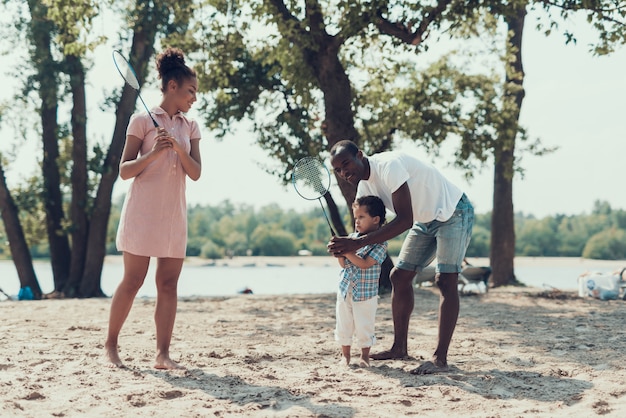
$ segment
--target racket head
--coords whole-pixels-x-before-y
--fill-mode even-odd
[[[135,72],[133,68],[130,64],[118,50],[114,50],[112,54],[115,65],[118,71],[125,81],[135,90],[139,90],[139,83]]]
[[[330,187],[331,181],[330,172],[326,166],[317,158],[308,156],[298,160],[294,166],[292,174],[292,183],[297,193],[303,198],[307,200],[314,200],[319,199],[327,193]]]

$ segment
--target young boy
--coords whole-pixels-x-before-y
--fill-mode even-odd
[[[375,341],[374,326],[378,300],[379,279],[381,271],[381,265],[386,257],[387,241],[361,247],[353,253],[346,253],[337,259],[342,267],[336,306],[336,324],[335,337],[342,349],[341,365],[349,365],[351,345],[354,335],[361,350],[361,356],[358,364],[362,367],[369,367],[369,351]],[[385,206],[381,199],[375,196],[364,196],[357,199],[352,206],[355,222],[355,233],[349,235],[353,237],[357,237],[362,234],[366,234],[376,230],[385,222]]]

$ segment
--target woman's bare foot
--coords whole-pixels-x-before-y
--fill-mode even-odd
[[[431,374],[444,373],[450,370],[449,369],[448,365],[435,360],[436,361],[429,361],[425,362],[418,367],[410,371],[411,374],[424,375]]]
[[[369,359],[366,357],[360,357],[359,366],[365,368],[371,367],[370,366]]]
[[[404,359],[408,358],[408,354],[404,351],[394,350],[393,348],[390,350],[385,351],[378,353],[372,354],[371,353],[369,357],[375,360],[379,360],[400,359]]]
[[[154,367],[157,369],[164,369],[168,370],[179,369],[185,369],[185,367],[180,365],[172,360],[167,356],[161,355],[162,356],[157,356],[156,361]]]
[[[105,345],[105,358],[108,366],[112,368],[116,367],[119,368],[125,368],[125,367],[119,356],[118,352],[117,347],[113,348],[114,347],[106,347]]]

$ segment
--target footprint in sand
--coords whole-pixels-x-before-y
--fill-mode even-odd
[[[173,399],[178,398],[184,396],[184,394],[179,390],[173,390],[169,391],[159,392],[159,397],[163,399]]]

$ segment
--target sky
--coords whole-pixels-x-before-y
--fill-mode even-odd
[[[626,109],[626,46],[607,57],[593,57],[583,36],[576,45],[565,45],[562,37],[555,35],[547,38],[527,26],[523,43],[524,85],[526,92],[520,121],[532,138],[539,138],[545,147],[559,147],[553,154],[541,156],[525,156],[522,162],[525,173],[524,177],[516,175],[513,185],[514,210],[540,218],[558,214],[575,215],[590,213],[596,200],[606,201],[615,209],[626,209]],[[216,205],[228,199],[235,204],[246,204],[258,207],[273,203],[300,211],[319,208],[319,204],[300,198],[290,185],[284,186],[279,180],[265,172],[261,166],[272,162],[254,143],[254,134],[242,130],[219,141],[204,128],[201,149],[203,172],[198,182],[187,181],[188,204]],[[122,81],[112,63],[110,46],[97,49],[94,71],[90,74],[88,96],[88,126],[91,134],[105,142],[110,141],[115,116],[101,111],[98,106],[104,88],[121,85]],[[492,209],[493,177],[492,168],[486,167],[468,182],[461,171],[447,165],[452,158],[453,149],[442,147],[441,159],[434,159],[412,144],[399,144],[398,149],[414,153],[418,157],[433,163],[452,181],[462,188],[473,202],[477,213],[486,213]],[[23,173],[31,173],[35,155],[41,152],[35,141],[31,141],[32,150],[24,149],[18,158],[8,169],[8,180],[19,178]],[[161,94],[155,89],[142,90],[142,96],[149,106],[158,105]],[[4,88],[0,99],[5,100],[17,87],[14,80],[2,73]],[[114,199],[124,194],[131,182],[119,179],[114,187]],[[4,122],[0,127],[1,136],[0,151],[12,134]],[[201,121],[201,117],[193,108],[188,115]],[[339,192],[334,187],[336,201],[343,202]]]

